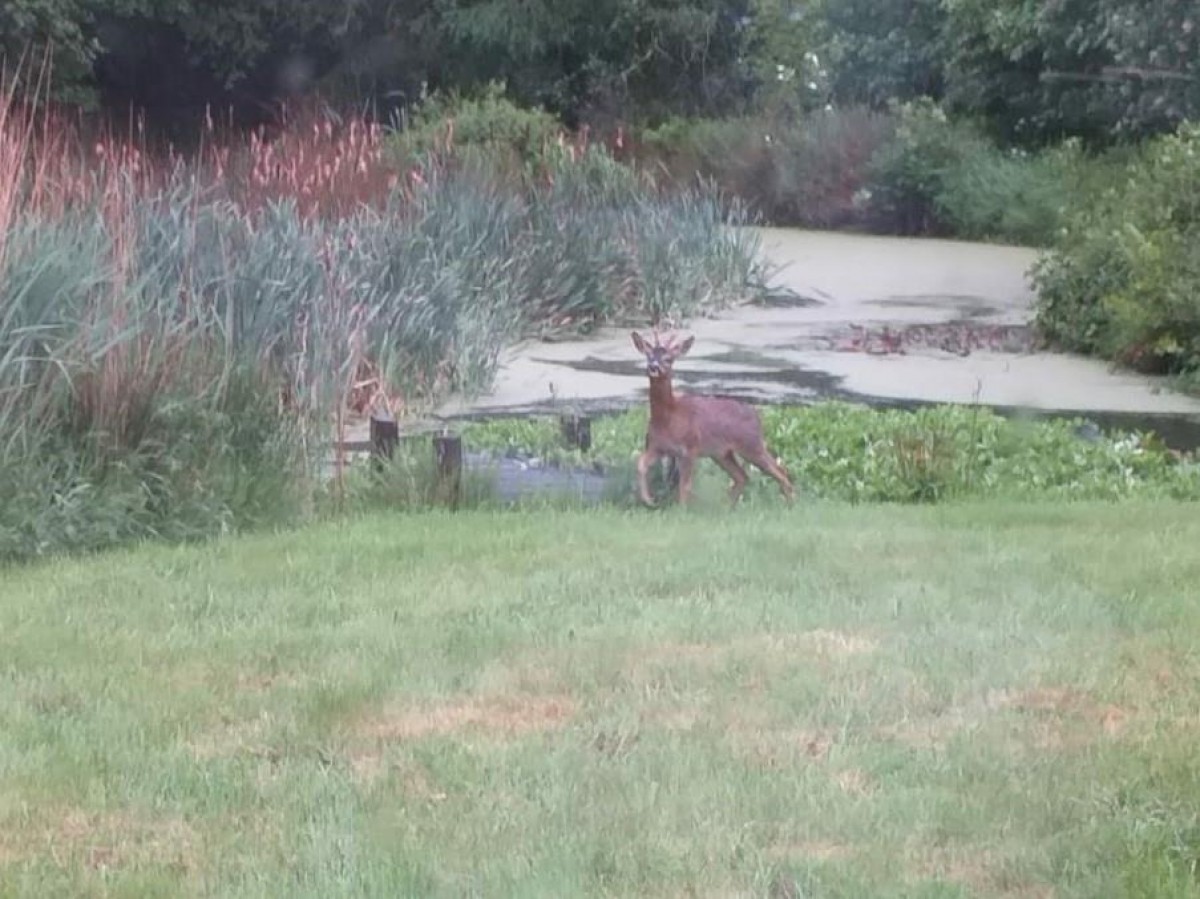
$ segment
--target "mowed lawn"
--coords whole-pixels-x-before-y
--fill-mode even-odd
[[[798,504],[791,512],[768,502],[738,510],[434,513],[384,516],[190,548],[154,548],[0,572],[0,896],[859,897],[1143,897],[1200,895],[1200,515],[1195,505],[969,505],[927,509]]]

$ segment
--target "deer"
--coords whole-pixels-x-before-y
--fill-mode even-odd
[[[680,505],[686,505],[691,495],[695,464],[699,457],[710,457],[732,478],[729,495],[731,508],[738,504],[749,478],[738,457],[758,468],[776,481],[788,506],[794,502],[794,489],[787,473],[767,449],[758,410],[748,404],[734,399],[708,396],[675,394],[672,385],[673,363],[693,348],[694,335],[680,342],[672,335],[664,343],[655,329],[652,344],[636,331],[631,332],[634,346],[645,357],[649,386],[650,418],[643,451],[637,461],[638,490],[641,501],[650,508],[656,505],[649,492],[648,477],[651,467],[667,456],[676,462],[679,476],[678,495]]]

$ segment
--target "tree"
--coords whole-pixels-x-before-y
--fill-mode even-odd
[[[626,112],[633,106],[650,118],[674,114],[706,114],[734,106],[744,90],[737,68],[742,23],[748,8],[745,0],[441,0],[440,11],[460,86],[502,78],[519,100],[546,106],[571,121],[590,114]]]
[[[775,115],[800,114],[829,100],[829,73],[826,62],[818,51],[824,49],[818,44],[823,21],[819,8],[812,4],[802,4],[792,0],[753,0],[741,48],[742,63],[748,74],[749,88],[756,105]]]
[[[156,0],[6,0],[0,4],[0,47],[6,68],[12,71],[23,56],[36,58],[49,49],[53,59],[53,90],[56,98],[93,107],[97,101],[121,112],[132,106],[145,110],[153,122],[196,124],[208,109],[244,122],[269,117],[277,100],[306,92],[323,77],[339,69],[359,79],[375,74],[364,59],[408,84],[419,83],[426,72],[413,72],[413,65],[428,65],[437,48],[427,31],[419,34],[413,29],[427,24],[432,0]]]
[[[946,0],[947,100],[952,109],[983,114],[1003,137],[1028,142],[1042,142],[1076,134],[1097,145],[1125,136],[1137,137],[1172,129],[1179,122],[1200,113],[1200,19],[1191,0],[1060,0],[1034,4],[1023,0]]]
[[[33,89],[45,63],[49,63],[51,76],[61,89],[56,92],[57,96],[70,102],[85,104],[95,98],[88,85],[91,65],[100,46],[88,27],[88,17],[82,0],[6,0],[0,4],[0,64],[7,79],[18,79]]]
[[[49,54],[56,97],[75,103],[146,109],[152,122],[197,124],[208,110],[239,123],[273,116],[279,100],[319,88],[341,100],[411,102],[427,87],[472,90],[496,79],[504,81],[515,100],[547,107],[572,123],[595,118],[636,118],[651,122],[677,115],[723,115],[765,105],[777,113],[799,112],[825,101],[876,106],[925,95],[944,102],[951,111],[982,117],[1005,139],[1036,144],[1075,134],[1097,144],[1169,130],[1185,119],[1200,117],[1200,13],[1192,0],[726,0],[0,0],[0,54],[10,75],[23,57],[27,75]]]
[[[823,59],[829,67],[833,97],[841,103],[882,107],[892,100],[905,100],[923,96],[940,98],[944,85],[944,57],[942,44],[945,15],[943,0],[890,0],[882,3],[875,0],[823,0],[822,11],[824,38]]]
[[[1121,131],[1139,133],[1173,131],[1182,121],[1200,118],[1200,10],[1193,0],[1159,0],[1153,3],[1142,3],[1131,0],[1100,0],[1100,22],[1113,58],[1113,65],[1101,73],[1117,111],[1116,126]]]
[[[107,0],[89,17],[100,47],[94,69],[94,85],[108,106],[120,109],[130,106],[144,109],[158,123],[178,122],[192,125],[202,120],[207,109],[238,121],[252,121],[271,116],[275,100],[304,93],[342,58],[346,43],[359,36],[369,0],[345,0],[339,4],[321,0]]]

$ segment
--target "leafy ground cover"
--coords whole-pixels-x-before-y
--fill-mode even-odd
[[[998,497],[1043,500],[1119,499],[1133,497],[1200,498],[1200,468],[1194,460],[1178,457],[1151,434],[1093,432],[1085,422],[1060,419],[1034,421],[1007,418],[981,407],[941,406],[916,410],[876,410],[860,405],[828,401],[809,407],[766,407],[761,410],[768,446],[787,468],[799,490],[807,496],[856,502],[903,502]],[[593,448],[588,454],[564,449],[558,421],[552,418],[501,419],[470,423],[463,428],[464,441],[471,449],[532,455],[563,465],[601,464],[622,479],[631,480],[634,460],[643,447],[647,411],[639,409],[592,421]],[[714,502],[728,479],[711,462],[700,463],[701,489]],[[769,501],[775,486],[765,478],[753,476],[747,497]],[[614,496],[626,497],[628,490],[615,489]]]

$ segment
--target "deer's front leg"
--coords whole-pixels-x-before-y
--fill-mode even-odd
[[[650,469],[660,459],[660,453],[648,447],[638,458],[637,466],[638,488],[641,501],[646,505],[652,507],[656,505],[650,493],[648,479]]]
[[[691,495],[696,458],[692,455],[683,455],[678,457],[677,461],[679,476],[679,490],[678,495],[680,505],[686,505]]]

